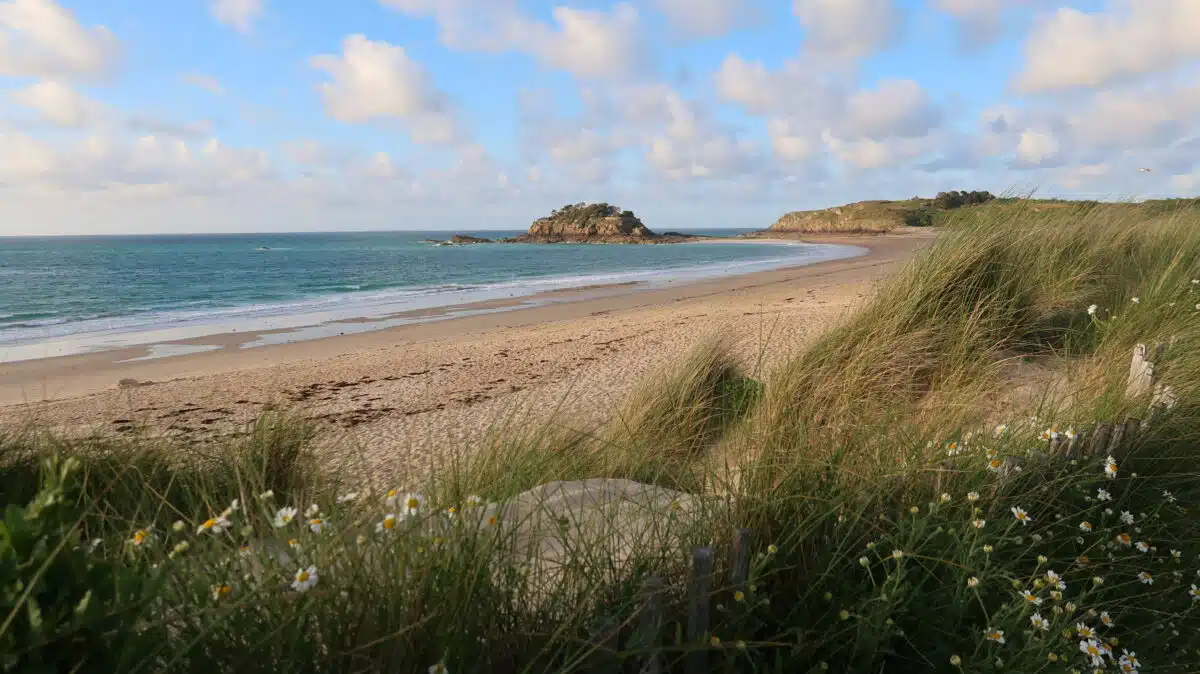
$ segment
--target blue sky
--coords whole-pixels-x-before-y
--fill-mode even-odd
[[[568,201],[605,200],[635,209],[652,228],[766,226],[784,212],[866,199],[929,195],[942,189],[1032,190],[1059,197],[1130,198],[1195,195],[1200,189],[1200,3],[1190,0],[317,0],[285,3],[281,0],[0,0],[0,234],[377,229],[514,229]]]

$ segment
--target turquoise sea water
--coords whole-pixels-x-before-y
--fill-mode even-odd
[[[113,337],[207,324],[249,323],[248,328],[271,327],[261,321],[270,317],[328,314],[332,319],[376,315],[504,297],[527,296],[543,290],[632,281],[652,283],[753,271],[847,256],[852,252],[819,246],[788,246],[740,242],[661,245],[534,245],[518,244],[436,247],[422,240],[446,238],[447,232],[346,233],[0,238],[0,352],[9,349],[8,360],[15,360],[13,348],[65,340],[83,344],[86,336],[105,336],[97,343],[72,352],[139,342],[135,339]],[[705,235],[728,236],[747,230],[704,230]],[[477,232],[492,239],[518,232]],[[174,336],[190,337],[203,332],[194,330]]]

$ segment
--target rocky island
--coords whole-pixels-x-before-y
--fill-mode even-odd
[[[554,210],[550,215],[536,220],[526,234],[501,240],[510,243],[673,243],[697,240],[698,237],[679,234],[660,235],[653,232],[632,212],[607,203],[579,203]]]

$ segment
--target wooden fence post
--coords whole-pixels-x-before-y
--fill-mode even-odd
[[[752,535],[749,529],[740,528],[734,531],[732,564],[730,572],[730,582],[733,590],[744,590],[749,575],[750,549],[752,542]]]
[[[690,650],[687,654],[685,668],[686,674],[704,674],[708,667],[708,652],[709,644],[702,639],[709,633],[710,604],[712,588],[713,548],[697,548],[693,555],[692,574],[689,585],[689,606],[687,632],[687,637]]]
[[[594,644],[596,647],[591,656],[588,669],[595,674],[615,674],[620,671],[618,655],[619,650],[620,624],[614,619],[606,616],[593,631]]]
[[[1112,434],[1112,424],[1108,422],[1101,422],[1097,424],[1093,433],[1091,445],[1089,452],[1089,456],[1104,456],[1109,444],[1110,435]]]
[[[1153,388],[1155,362],[1150,360],[1161,352],[1161,345],[1156,346],[1155,355],[1152,357],[1146,344],[1138,343],[1134,348],[1130,366],[1126,392],[1126,397],[1135,398],[1149,394]]]
[[[661,627],[664,615],[664,580],[659,577],[650,577],[642,584],[645,595],[636,645],[647,650],[639,674],[661,674],[663,670],[661,647]]]

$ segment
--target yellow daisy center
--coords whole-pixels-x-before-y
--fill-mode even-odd
[[[214,518],[210,518],[201,525],[203,529],[212,529],[216,525],[216,521]]]
[[[310,520],[310,524],[319,526],[323,524],[323,520],[319,518],[314,518]]]
[[[407,507],[410,509],[416,509],[420,506],[420,501],[416,498],[409,497],[406,502]]]
[[[383,527],[386,529],[393,529],[396,523],[396,519],[392,517],[387,517],[383,522]]]
[[[297,573],[296,580],[300,582],[306,582],[310,579],[310,575],[307,570],[303,570]]]
[[[988,634],[989,638],[993,640],[998,640],[1001,636],[999,632],[992,632]]]
[[[133,541],[135,545],[139,545],[143,543],[148,536],[147,532],[143,530],[140,530],[135,533],[133,537]]]
[[[492,526],[496,525],[498,522],[498,517],[494,515],[488,518],[488,523],[491,527]]]
[[[994,459],[988,464],[993,468],[1000,468],[1003,462],[998,459]]]

